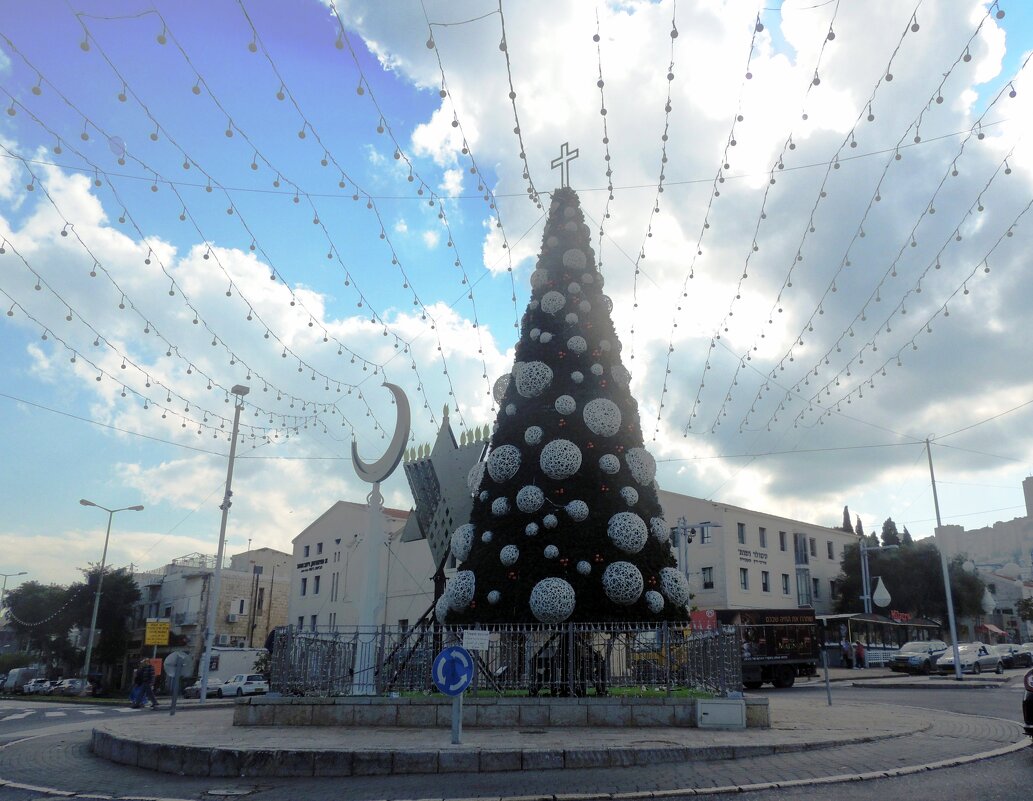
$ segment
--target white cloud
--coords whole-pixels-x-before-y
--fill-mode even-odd
[[[460,169],[448,169],[443,174],[443,179],[439,187],[444,194],[449,197],[455,197],[462,193],[463,187],[463,171]]]
[[[436,248],[440,240],[440,236],[435,230],[427,230],[423,232],[422,237],[424,243],[428,249],[432,249]]]
[[[404,234],[408,232],[408,224],[404,218],[399,218],[394,224],[393,228],[396,233]]]

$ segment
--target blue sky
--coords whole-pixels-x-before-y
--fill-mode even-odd
[[[16,113],[0,113],[0,231],[11,233],[0,280],[15,315],[0,317],[3,545],[11,570],[29,569],[40,580],[67,581],[99,555],[103,516],[76,504],[81,496],[111,507],[144,502],[146,512],[118,517],[111,561],[153,566],[190,551],[214,551],[228,442],[218,421],[232,413],[219,386],[251,385],[229,534],[231,551],[254,544],[281,547],[335,500],[365,496],[347,461],[353,429],[363,456],[377,456],[394,421],[381,371],[408,391],[414,410],[414,443],[429,441],[446,402],[457,430],[493,421],[489,386],[511,366],[515,317],[524,311],[542,214],[526,197],[496,3],[427,3],[434,32],[435,52],[419,2],[339,4],[348,37],[338,49],[338,18],[325,3],[231,2],[144,3],[46,2],[0,7],[3,105]],[[601,3],[599,31],[616,199],[598,244],[626,355],[663,488],[834,525],[846,503],[872,528],[891,515],[918,536],[931,533],[931,499],[921,441],[985,420],[1033,399],[1022,329],[1031,287],[1021,267],[1029,219],[992,251],[990,274],[975,268],[1030,198],[1031,150],[1022,137],[1033,87],[995,103],[1033,46],[1028,4],[988,17],[967,61],[951,66],[986,12],[985,2],[919,3],[920,31],[901,37],[892,80],[875,90],[876,122],[852,128],[911,15],[900,3],[788,3],[764,12],[747,83],[742,78],[759,3],[678,3],[674,80],[669,81],[671,3]],[[606,200],[594,7],[505,4],[507,44],[531,178],[543,193],[557,183],[548,165],[565,139],[582,151],[572,173],[591,217],[601,222]],[[1030,471],[1028,410],[1018,410],[935,447],[945,517],[972,527],[1023,514],[1020,481]],[[822,386],[839,371],[840,413],[807,416],[804,392],[777,411],[780,398],[814,364]],[[944,269],[927,273],[922,294],[907,293],[961,219],[965,239],[943,250]],[[917,145],[907,127],[948,70],[944,103],[928,106]],[[671,125],[665,193],[655,195],[664,119]],[[891,335],[875,327],[900,298],[912,306]],[[765,202],[766,177],[790,133],[795,144]],[[860,268],[843,272],[837,292],[819,300],[847,248]],[[839,171],[825,168],[852,129],[860,143]],[[388,486],[388,503],[408,509],[412,499],[398,476]],[[821,85],[807,90],[828,25],[838,34],[821,56]],[[869,369],[899,351],[904,366],[883,380]],[[882,348],[850,363],[850,347],[870,337]],[[984,111],[987,136],[957,150]],[[675,308],[690,263],[697,272],[682,309]],[[783,285],[801,241],[803,256],[791,291]],[[902,162],[886,165],[903,134],[910,145]],[[962,175],[935,195],[953,158]],[[732,181],[711,183],[725,156]],[[981,191],[986,211],[964,216]],[[701,403],[690,433],[683,437],[696,397]],[[450,95],[440,97],[439,53]],[[800,329],[808,341],[785,361]],[[1010,151],[1009,176],[993,172]],[[883,196],[860,224],[877,186]],[[737,112],[736,147],[725,144]],[[893,261],[900,276],[878,282]],[[669,82],[675,110],[663,112]]]

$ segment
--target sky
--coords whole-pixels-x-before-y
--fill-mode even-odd
[[[972,0],[682,0],[575,3],[456,1],[185,0],[42,0],[29,4],[0,1],[0,421],[0,572],[65,584],[101,557],[107,514],[77,502],[146,509],[115,515],[107,562],[153,569],[180,555],[216,551],[233,413],[229,388],[246,384],[227,536],[229,553],[262,546],[281,548],[338,499],[362,502],[368,490],[349,463],[352,437],[367,462],[380,456],[394,430],[395,412],[384,379],[404,387],[413,409],[412,445],[432,441],[446,405],[456,434],[495,421],[491,386],[510,369],[549,198],[561,175],[549,167],[565,142],[579,151],[569,174],[585,210],[661,488],[820,524],[839,526],[845,504],[870,532],[889,516],[919,539],[936,526],[924,440],[931,439],[943,521],[974,528],[1025,514],[1020,485],[1033,466],[1033,344],[1027,332],[1033,284],[1023,259],[1033,224],[1033,80],[1033,10],[1025,3]],[[388,506],[410,508],[412,498],[400,469],[383,487]]]

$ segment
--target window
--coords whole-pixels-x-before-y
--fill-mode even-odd
[[[712,540],[711,541],[712,534],[709,526],[701,526],[701,544],[710,544]]]
[[[309,545],[305,545],[303,549],[303,556],[307,558],[308,557],[310,556],[310,547]]]
[[[787,537],[785,531],[779,531],[779,550],[783,552],[787,551]]]
[[[768,571],[762,571],[761,576],[762,585],[761,588],[763,592],[770,592],[770,579]]]
[[[818,578],[812,578],[813,598],[818,599],[820,596],[820,582]]]
[[[794,532],[793,537],[795,559],[796,565],[807,565],[809,561],[807,546],[807,539],[802,533]]]
[[[782,591],[784,595],[790,595],[790,578],[789,574],[785,574],[781,574]]]
[[[837,584],[835,579],[829,581],[830,589],[830,598],[834,598],[838,597],[837,594]]]
[[[298,627],[299,631],[304,629],[304,617],[299,615],[298,620]]]
[[[701,572],[702,576],[703,589],[708,590],[714,588],[713,575],[713,569],[712,565],[707,567],[703,567]]]
[[[742,590],[747,591],[749,590],[749,572],[747,568],[739,568],[740,580],[740,586]]]
[[[827,541],[827,553],[828,559],[833,560],[835,559],[834,550],[834,545],[832,541]]]
[[[263,611],[264,603],[264,598],[265,588],[259,586],[257,596],[257,612],[260,613]]]
[[[168,618],[172,617],[172,606],[166,606],[164,610],[164,613],[163,617]]]
[[[318,575],[313,578],[313,594],[319,594],[321,580],[321,576]]]
[[[316,544],[316,551],[317,555],[321,555],[323,552],[323,544],[324,543],[320,542]]]
[[[811,557],[816,557],[817,554],[816,539],[812,537],[809,540],[809,552]]]
[[[237,600],[237,615],[246,615],[247,613],[246,609],[247,599],[241,598]]]
[[[763,548],[767,548],[767,542],[766,527],[759,527],[758,531],[759,537],[759,547]]]
[[[318,622],[318,614],[312,614],[310,619],[311,621],[311,628],[314,632],[317,628]]]
[[[738,540],[739,544],[745,544],[745,524],[740,522],[737,525],[737,532]]]
[[[808,607],[813,605],[811,593],[811,583],[809,580],[809,570],[805,568],[797,568],[797,599],[798,607]]]
[[[398,619],[398,625],[399,629],[403,631],[407,631],[409,627],[409,619]]]
[[[304,597],[307,593],[307,584],[308,580],[306,576],[301,579],[300,595]]]

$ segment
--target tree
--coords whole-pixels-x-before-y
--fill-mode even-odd
[[[896,527],[896,525],[892,518],[887,518],[882,527],[881,542],[883,546],[894,545],[901,545],[901,539]]]
[[[34,648],[45,662],[57,662],[67,658],[68,644],[67,635],[73,623],[74,613],[71,607],[81,601],[81,594],[61,585],[44,585],[35,581],[29,581],[8,592],[5,598],[5,605],[9,611],[9,622],[16,634],[20,649],[30,650]]]
[[[128,647],[129,631],[126,623],[132,614],[134,605],[139,601],[140,591],[129,570],[105,568],[97,621],[100,637],[95,641],[93,659],[94,665],[121,663]],[[90,625],[98,578],[100,574],[99,566],[92,566],[82,570],[86,582],[75,583],[69,590],[82,593],[90,602],[77,604],[73,621],[85,630]]]
[[[1016,612],[1020,619],[1024,621],[1033,621],[1033,598],[1023,598],[1016,603]]]
[[[603,292],[603,276],[597,271],[577,195],[567,187],[554,192],[537,268],[531,277],[532,295],[523,319],[512,372],[495,383],[495,395],[500,407],[486,462],[470,471],[470,490],[476,494],[469,522],[454,531],[450,548],[461,565],[435,609],[438,617],[453,622],[524,622],[686,620],[689,589],[671,551],[669,524],[665,522],[654,483],[655,460],[644,448],[637,405],[629,390],[630,374],[621,361],[621,348],[611,320],[612,302]]]
[[[853,530],[855,534],[859,536],[865,536],[864,528],[861,520],[858,514],[856,520],[856,525]]]
[[[912,536],[905,525],[902,532],[901,537],[901,546],[910,546],[914,544],[914,541]]]
[[[843,521],[841,527],[841,529],[847,532],[853,533],[854,530],[851,524],[851,518],[848,506],[845,505],[843,509]]]

